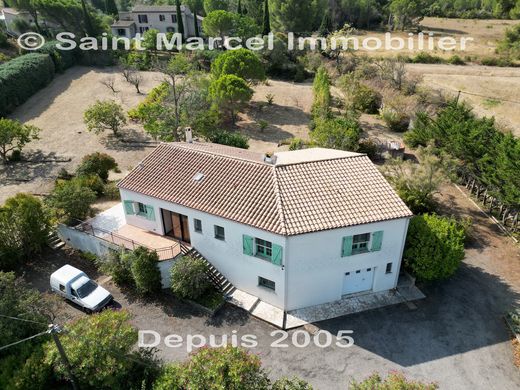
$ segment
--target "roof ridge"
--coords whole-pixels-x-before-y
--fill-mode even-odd
[[[369,156],[365,153],[359,153],[357,155],[343,156],[331,157],[318,160],[313,160],[301,161],[291,162],[285,163],[275,164],[275,167],[280,167],[294,165],[301,165],[305,164],[316,163],[326,161],[331,161],[356,158],[365,157]],[[357,153],[358,152],[351,152],[353,153]]]
[[[188,147],[189,144],[185,144],[181,142],[164,142],[160,143],[171,147],[179,147],[183,149],[202,153],[211,155],[215,155],[235,160],[238,160],[265,166],[271,166],[273,165],[262,161],[256,161],[249,159],[241,157],[235,156],[231,156],[226,154],[213,151],[198,149]],[[216,144],[225,147],[234,148],[229,146],[225,145]],[[235,148],[241,150],[243,149],[237,148]],[[202,144],[204,143],[199,143]],[[262,153],[257,153],[260,154]]]

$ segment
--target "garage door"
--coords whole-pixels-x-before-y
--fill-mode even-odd
[[[356,293],[371,290],[373,283],[374,268],[364,268],[366,269],[355,270],[357,271],[346,272],[344,276],[343,287],[343,295]]]

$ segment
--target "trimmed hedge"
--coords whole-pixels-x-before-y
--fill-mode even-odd
[[[77,54],[76,50],[60,50],[56,48],[56,44],[60,42],[56,41],[51,41],[44,44],[37,52],[50,55],[51,58],[55,66],[56,72],[62,72],[67,69],[71,67],[77,63]]]
[[[55,72],[55,66],[51,58],[48,54],[36,53],[31,53],[19,57],[0,65],[0,116],[4,116],[12,112],[15,108],[23,103],[31,96],[40,89],[49,83],[53,79]]]

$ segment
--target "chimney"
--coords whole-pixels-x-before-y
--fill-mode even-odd
[[[186,127],[188,128],[185,128],[185,132],[186,140],[187,143],[193,143],[193,139],[192,130],[190,127]]]

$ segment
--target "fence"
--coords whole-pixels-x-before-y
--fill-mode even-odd
[[[518,208],[509,206],[502,203],[499,199],[492,195],[492,191],[487,187],[481,183],[479,181],[473,174],[465,171],[459,171],[459,177],[462,185],[466,187],[472,195],[476,197],[487,209],[491,215],[498,217],[504,227],[511,233],[516,233],[520,231],[519,220],[519,212]]]
[[[143,247],[156,252],[160,261],[172,259],[181,254],[186,254],[190,249],[180,242],[176,241],[174,245],[161,248],[152,248],[136,241],[104,229],[95,227],[88,223],[79,221],[81,222],[73,228],[74,229],[107,242],[115,245],[120,248],[124,248],[133,250],[139,247]]]

